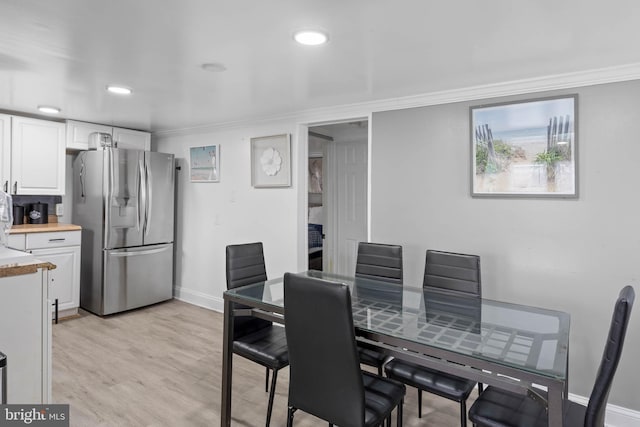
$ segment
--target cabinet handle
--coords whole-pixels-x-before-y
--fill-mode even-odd
[[[81,161],[81,166],[79,174],[79,176],[81,187],[81,198],[85,199],[85,193],[84,174],[84,156]]]
[[[8,192],[8,180],[6,180],[4,184],[4,192]]]
[[[52,238],[54,239],[49,239],[49,242],[63,242],[67,239],[65,238]]]
[[[14,189],[13,193],[16,194],[17,194],[17,181],[15,181],[14,184]]]

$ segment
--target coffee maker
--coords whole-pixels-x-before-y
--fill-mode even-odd
[[[8,233],[13,223],[12,206],[12,200],[11,196],[3,191],[0,191],[0,248],[8,246]]]

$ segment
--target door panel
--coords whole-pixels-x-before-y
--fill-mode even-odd
[[[113,140],[116,147],[121,149],[150,150],[151,134],[147,132],[118,128],[113,128]]]
[[[367,140],[336,144],[337,182],[337,222],[335,235],[337,240],[336,273],[346,275],[354,275],[355,269],[358,242],[367,240]]]
[[[3,114],[0,114],[0,191],[4,191],[10,193],[10,186],[11,150],[11,116]]]
[[[59,310],[64,310],[78,307],[79,303],[79,278],[80,268],[79,264],[80,260],[80,246],[72,246],[70,247],[43,249],[35,249],[30,252],[37,258],[41,260],[50,262],[57,267],[49,271],[50,293],[51,303],[58,299]]]
[[[106,184],[107,192],[106,202],[105,246],[108,249],[143,245],[142,226],[142,219],[144,202],[141,198],[141,176],[143,165],[142,152],[133,150],[123,150],[114,149],[105,151],[105,170],[107,170],[107,180]]]
[[[102,314],[106,315],[155,303],[172,298],[173,257],[173,244],[166,245],[156,245],[125,249],[111,250],[105,251],[105,260],[104,297]]]
[[[20,117],[13,117],[11,128],[12,135],[11,148],[11,190],[13,194],[28,195],[63,195],[65,178],[65,124],[56,122]]]
[[[145,166],[146,182],[145,187],[146,201],[144,231],[144,244],[156,244],[172,242],[174,226],[174,155],[155,152],[145,152]]]

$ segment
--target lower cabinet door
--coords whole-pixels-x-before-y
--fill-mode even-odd
[[[57,298],[59,310],[65,310],[77,308],[79,304],[80,257],[80,246],[65,247],[46,249],[35,249],[31,251],[36,258],[43,261],[47,261],[55,265],[55,269],[49,271],[50,293],[50,298],[53,304]]]

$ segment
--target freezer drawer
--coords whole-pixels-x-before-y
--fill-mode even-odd
[[[167,300],[172,298],[173,256],[173,244],[164,244],[162,245],[151,245],[139,247],[104,251],[104,263],[103,300],[102,315],[105,315],[140,307]]]

